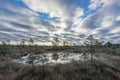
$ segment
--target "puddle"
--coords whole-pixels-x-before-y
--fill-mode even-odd
[[[68,63],[72,61],[87,61],[91,59],[91,55],[90,54],[76,53],[71,53],[59,52],[57,53],[49,53],[37,54],[33,56],[35,56],[34,63],[34,64],[39,65],[43,65],[48,64],[52,65],[57,64],[63,64]],[[12,60],[15,62],[26,64],[30,64],[30,57],[29,59],[30,54],[27,55],[22,57],[18,59]]]

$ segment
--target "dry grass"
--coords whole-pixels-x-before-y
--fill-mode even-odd
[[[88,62],[86,66],[86,67],[85,69],[83,63],[79,62],[74,62],[62,65],[63,64],[58,64],[53,66],[47,65],[42,66],[38,65],[33,68],[35,69],[32,69],[31,65],[25,65],[18,63],[11,62],[11,58],[7,57],[0,57],[0,80],[119,80],[118,78],[106,71],[107,67],[104,65],[98,62],[97,62],[95,67],[91,71],[90,67],[90,63]]]

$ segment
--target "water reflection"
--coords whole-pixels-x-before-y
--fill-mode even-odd
[[[57,64],[58,63],[63,64],[68,63],[72,61],[85,61],[90,60],[91,56],[88,52],[87,54],[81,53],[69,53],[59,52],[57,53],[50,53],[36,54],[35,57],[36,57],[34,61],[34,62],[37,66],[38,63],[38,65],[53,64]],[[31,54],[26,55],[28,56],[24,56],[19,59],[12,60],[15,62],[26,64],[29,64],[30,62],[29,55]]]

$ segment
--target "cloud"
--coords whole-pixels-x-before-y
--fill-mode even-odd
[[[88,35],[92,34],[97,38],[101,40],[104,40],[109,41],[115,43],[119,43],[120,25],[120,10],[119,12],[120,6],[120,1],[118,0],[90,0],[89,4],[87,4],[87,8],[82,7],[84,6],[78,5],[80,3],[79,0],[13,0],[12,4],[10,0],[1,0],[0,3],[0,33],[1,37],[0,41],[9,39],[12,40],[19,40],[23,38],[27,39],[30,37],[34,38],[37,41],[47,42],[51,41],[51,39],[56,37],[61,38],[70,42],[79,43],[81,43]]]
[[[90,5],[88,7],[89,9],[94,10],[100,7],[104,4],[108,2],[107,0],[90,0]]]
[[[83,14],[83,9],[79,7],[75,6],[77,5],[73,5],[71,4],[75,2],[76,1],[71,1],[71,2],[68,0],[64,1],[66,0],[35,0],[37,1],[31,0],[23,0],[26,5],[28,5],[29,8],[36,12],[41,12],[49,14],[49,17],[58,17],[60,22],[60,24],[65,25],[62,27],[66,28],[67,26],[67,30],[74,26],[74,24],[78,17],[82,16]]]
[[[5,1],[3,6],[2,4],[0,7],[0,31],[2,36],[1,37],[3,38],[0,38],[0,41],[5,40],[12,40],[14,41],[19,40],[23,38],[25,38],[26,39],[31,37],[34,33],[35,32],[39,32],[40,35],[47,34],[43,31],[46,30],[49,28],[50,31],[51,29],[51,32],[54,28],[55,27],[51,24],[50,23],[49,21],[44,21],[39,18],[37,14],[37,13],[34,12],[26,8],[24,8],[18,7],[13,4],[11,4],[6,0],[6,3]],[[40,34],[39,30],[40,31],[42,32]],[[29,34],[31,33],[32,35]],[[1,32],[2,31],[4,32]],[[49,37],[49,34],[48,35]]]
[[[96,13],[89,15],[87,18],[83,19],[83,21],[79,24],[80,26],[75,29],[79,31],[79,32],[81,31],[87,34],[88,32],[88,34],[92,34],[97,38],[101,40],[109,41],[115,43],[119,43],[119,39],[120,27],[119,17],[120,11],[119,12],[120,4],[119,6],[120,1],[119,0],[113,1],[115,0],[98,0],[100,1],[95,0],[91,0],[91,4],[87,7],[91,9],[89,10],[93,10],[95,9],[101,4],[102,4],[101,8],[96,11]],[[115,34],[116,38],[110,37],[113,36],[114,36]],[[94,5],[96,6],[93,6]],[[117,40],[114,40],[115,39]]]

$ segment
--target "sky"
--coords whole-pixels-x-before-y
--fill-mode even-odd
[[[56,38],[73,43],[79,44],[82,43],[87,36],[92,35],[97,39],[101,41],[108,41],[114,43],[120,43],[120,0],[0,0],[0,41],[4,41],[8,40],[13,41],[19,41],[22,39],[27,39],[32,38],[36,41],[43,42],[49,42]]]

